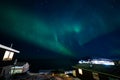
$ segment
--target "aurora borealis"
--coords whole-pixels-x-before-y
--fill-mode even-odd
[[[89,56],[99,56],[103,57],[106,52],[105,56],[107,56],[120,55],[120,40],[119,34],[120,24],[120,0],[11,0],[4,0],[6,1],[1,1],[0,6],[0,32],[9,36],[11,36],[19,40],[23,41],[28,42],[37,46],[38,48],[41,47],[45,48],[46,50],[50,50],[56,53],[56,55],[58,54],[68,56],[80,58],[80,57]],[[34,53],[34,49],[33,47],[33,52],[30,52],[30,55],[32,55],[38,58],[43,55],[41,51],[37,53],[38,54]],[[117,31],[117,36],[112,35]],[[108,34],[109,38],[105,38],[104,36],[107,36]],[[47,52],[51,55],[52,53]],[[20,53],[23,54],[27,54],[25,53]],[[18,45],[16,44],[12,43],[15,45]],[[38,56],[33,55],[35,54]],[[108,39],[108,44],[107,42]],[[103,47],[104,49],[101,48]]]

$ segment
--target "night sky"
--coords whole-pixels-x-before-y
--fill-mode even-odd
[[[13,43],[13,48],[14,48],[21,51],[21,53],[16,55],[16,58],[25,60],[23,59],[34,61],[35,60],[39,62],[40,66],[44,66],[48,63],[50,65],[65,66],[69,66],[74,63],[75,60],[87,57],[100,57],[107,58],[120,59],[120,0],[5,0],[0,2],[0,44],[4,45],[9,46]]]

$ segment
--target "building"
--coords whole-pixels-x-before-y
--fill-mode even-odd
[[[21,52],[12,48],[12,44],[11,47],[3,46],[5,45],[0,44],[0,49],[1,47],[0,52],[0,80],[4,78],[4,80],[9,80],[10,78],[11,73],[9,72],[11,72],[11,68],[13,63],[13,59],[14,53],[19,53]]]
[[[76,76],[83,80],[120,80],[120,76],[119,78],[120,75],[119,70],[120,69],[115,66],[105,65],[96,64],[92,64],[92,67],[90,66],[91,64],[84,63],[82,64],[78,64],[72,67],[76,70]]]
[[[10,71],[11,74],[24,73],[28,71],[29,69],[29,63],[27,62],[21,62],[23,63],[19,62],[17,64],[12,66],[11,69],[11,73]]]

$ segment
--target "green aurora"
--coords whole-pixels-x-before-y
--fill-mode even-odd
[[[39,15],[40,16],[33,14],[31,9],[31,11],[28,11],[24,9],[19,8],[16,6],[11,7],[9,6],[1,5],[1,9],[0,7],[1,13],[1,24],[0,30],[11,36],[16,37],[19,39],[25,40],[29,42],[48,49],[59,53],[63,55],[75,56],[79,51],[77,51],[75,52],[73,47],[74,41],[71,40],[76,40],[80,47],[86,44],[94,39],[98,37],[109,33],[117,29],[116,25],[118,25],[120,17],[120,16],[115,13],[112,13],[113,12],[117,11],[118,10],[112,11],[112,10],[105,7],[105,9],[110,10],[103,15],[101,10],[102,9],[98,10],[93,9],[93,7],[89,5],[86,5],[89,7],[85,8],[80,8],[79,10],[78,3],[76,6],[76,2],[71,4],[73,5],[69,7],[71,8],[69,9],[66,7],[65,6],[64,10],[62,6],[62,10],[64,11],[57,9],[55,13],[54,10],[55,7],[54,8],[52,6],[53,12],[51,11],[52,14],[48,15],[43,15],[44,12],[40,12]],[[109,11],[111,11],[111,13],[110,15]],[[61,14],[62,16],[58,16]],[[50,16],[50,18],[47,17]],[[56,6],[57,4],[54,5]],[[47,14],[47,9],[46,12]],[[110,16],[113,15],[115,16]]]
[[[33,17],[31,17],[32,15],[31,16],[26,14],[24,12],[24,14],[18,11],[14,10],[6,10],[4,13],[4,17],[6,21],[5,21],[6,23],[4,24],[4,28],[1,28],[1,30],[6,30],[6,32],[11,34],[12,36],[17,37],[20,39],[23,38],[21,39],[26,40],[32,43],[34,43],[40,46],[44,46],[43,47],[54,51],[65,55],[73,56],[72,50],[71,52],[64,44],[63,44],[58,41],[57,38],[56,34],[54,29],[48,25],[47,26],[44,20],[41,20]],[[10,24],[5,24],[8,23]]]

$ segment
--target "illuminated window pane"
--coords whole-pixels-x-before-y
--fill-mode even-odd
[[[7,60],[9,56],[9,53],[11,52],[7,51],[6,51],[4,55],[3,60]]]
[[[78,69],[79,74],[83,75],[81,74],[83,74],[82,69]]]
[[[10,52],[9,59],[12,60],[14,53],[15,52]]]
[[[77,77],[76,76],[76,72],[77,71],[73,70],[73,76]]]
[[[5,51],[5,53],[3,59],[4,60],[12,60],[14,53],[15,52]]]

